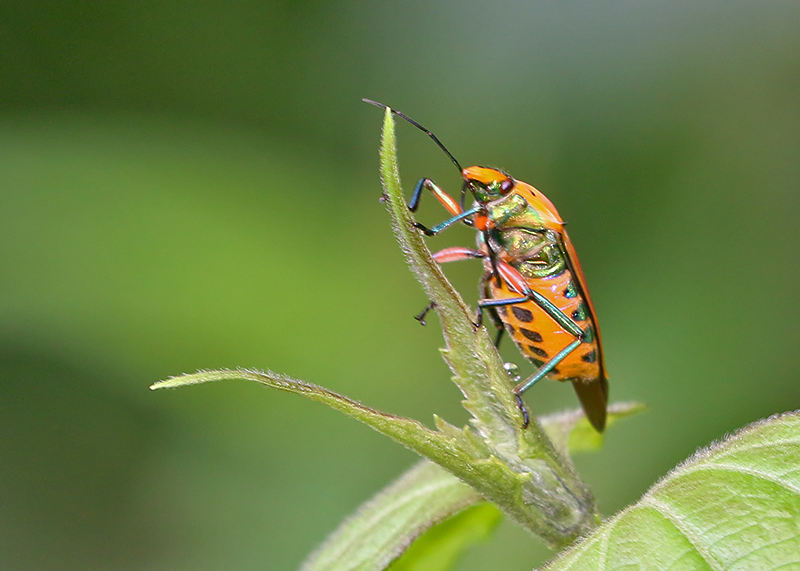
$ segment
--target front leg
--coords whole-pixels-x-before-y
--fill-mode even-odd
[[[475,206],[475,207],[456,215],[434,226],[430,229],[418,222],[413,223],[414,227],[422,231],[427,236],[433,236],[457,222],[462,220],[468,223],[468,217],[478,213],[482,210],[480,206]]]
[[[408,209],[415,213],[420,203],[423,189],[427,189],[431,191],[436,198],[448,211],[451,215],[455,216],[463,212],[463,208],[451,197],[430,179],[426,178],[421,178],[416,185]]]
[[[410,211],[416,212],[419,206],[424,189],[430,190],[434,196],[445,208],[452,216],[452,217],[437,225],[430,229],[415,221],[414,226],[422,231],[425,235],[430,236],[434,235],[461,220],[470,225],[472,221],[467,218],[481,210],[475,208],[465,211],[460,204],[431,180],[427,178],[423,178],[418,181],[408,206]]]

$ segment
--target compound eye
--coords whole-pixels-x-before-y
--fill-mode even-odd
[[[500,188],[502,193],[505,194],[507,193],[513,188],[514,184],[513,180],[509,179],[506,179],[501,182]]]

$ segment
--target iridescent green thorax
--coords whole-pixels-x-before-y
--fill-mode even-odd
[[[489,239],[492,250],[506,253],[509,263],[524,276],[531,279],[540,279],[560,275],[567,269],[566,260],[562,250],[558,235],[554,232],[549,230],[536,231],[525,228],[515,227],[505,228],[495,228],[489,232]]]
[[[533,229],[542,229],[547,228],[548,224],[540,211],[530,205],[522,195],[515,193],[511,193],[495,201],[484,203],[489,218],[497,227],[508,226],[512,226],[523,227]]]
[[[538,211],[530,207],[524,198],[516,194],[512,194],[502,199],[486,205],[488,216],[492,223],[489,233],[491,251],[507,253],[508,262],[527,278],[545,278],[559,275],[567,269],[566,258],[560,236],[555,232],[546,228]],[[479,235],[479,243],[483,240]]]
[[[523,197],[516,194],[510,194],[500,199],[492,202],[485,203],[485,207],[489,218],[495,226],[502,226],[513,218],[523,216],[530,208],[527,202]],[[538,225],[541,226],[541,220]],[[523,224],[514,224],[517,225],[525,225]]]

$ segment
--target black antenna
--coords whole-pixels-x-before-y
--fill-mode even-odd
[[[442,149],[455,165],[461,174],[463,169],[456,159],[433,133],[403,113],[394,109],[393,109],[386,105],[369,99],[362,99],[362,101],[380,108],[389,109],[394,114],[398,116],[424,132]]]

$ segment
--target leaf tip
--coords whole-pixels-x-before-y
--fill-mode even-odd
[[[152,391],[158,390],[166,387],[166,384],[168,380],[160,380],[150,385],[149,388]]]

